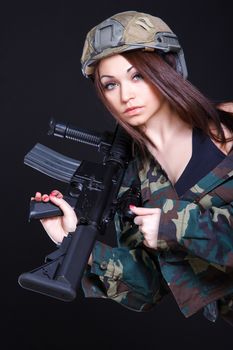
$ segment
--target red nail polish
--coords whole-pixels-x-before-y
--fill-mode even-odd
[[[131,205],[133,204],[129,205],[130,210],[131,209],[134,209],[135,207],[135,205]]]

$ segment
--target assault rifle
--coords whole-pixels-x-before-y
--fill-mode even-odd
[[[84,160],[80,161],[63,155],[41,144],[36,144],[23,160],[25,164],[53,178],[69,184],[64,198],[76,211],[79,221],[76,231],[64,238],[60,246],[45,258],[45,264],[31,271],[20,275],[18,280],[21,287],[64,301],[72,301],[75,297],[98,234],[104,234],[109,224],[117,211],[123,221],[132,221],[133,215],[129,208],[129,204],[140,205],[140,189],[138,185],[133,186],[118,200],[118,193],[128,164],[131,157],[132,140],[118,124],[113,134],[98,134],[85,131],[68,124],[51,120],[48,134],[88,144],[93,146],[104,155],[102,163],[96,163]],[[42,202],[31,201],[29,216],[29,220],[63,215],[62,210],[50,202],[46,203]]]

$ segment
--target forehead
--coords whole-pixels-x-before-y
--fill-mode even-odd
[[[99,72],[100,76],[103,75],[115,75],[118,73],[125,73],[132,65],[126,58],[121,55],[118,54],[102,59],[99,64]]]

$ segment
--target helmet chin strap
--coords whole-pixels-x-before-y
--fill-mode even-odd
[[[178,73],[182,75],[184,79],[187,79],[188,75],[187,67],[186,64],[184,56],[184,53],[182,49],[180,49],[178,53],[176,55],[176,69]]]

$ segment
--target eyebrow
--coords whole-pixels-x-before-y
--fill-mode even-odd
[[[114,78],[114,76],[110,75],[102,75],[100,78],[100,80],[104,78]],[[134,69],[134,66],[132,66],[128,68],[126,72],[129,73],[130,72],[133,67]]]

